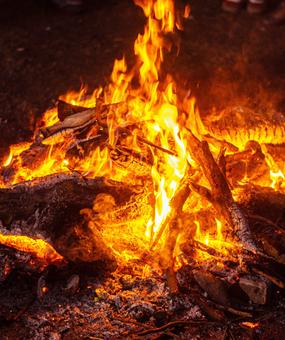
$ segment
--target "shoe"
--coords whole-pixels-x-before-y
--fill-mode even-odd
[[[268,17],[265,21],[265,24],[270,25],[278,25],[285,24],[285,1],[283,1],[278,7],[277,9],[270,14],[269,19]]]
[[[58,7],[59,8],[67,10],[76,12],[80,12],[82,10],[83,6],[83,1],[81,0],[50,0],[52,4]]]
[[[247,7],[247,12],[251,14],[260,14],[264,12],[266,7],[266,1],[264,0],[249,0]]]
[[[245,1],[243,0],[224,0],[222,5],[222,9],[227,12],[234,13],[235,13],[242,9],[245,3]]]

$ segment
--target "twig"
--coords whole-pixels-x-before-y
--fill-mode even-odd
[[[280,288],[283,289],[285,288],[285,283],[279,279],[269,274],[264,272],[264,271],[259,269],[255,267],[253,267],[251,268],[253,272],[260,275],[264,277],[273,283]]]
[[[201,325],[201,324],[209,326],[215,325],[219,325],[219,323],[211,321],[199,320],[177,320],[168,323],[160,327],[156,328],[149,329],[142,332],[137,333],[137,335],[141,336],[145,336],[147,335],[156,333],[164,331],[169,328],[172,327],[187,325]]]
[[[237,235],[243,246],[247,250],[256,254],[263,255],[255,243],[252,237],[248,222],[242,210],[234,200],[228,183],[224,175],[215,160],[209,148],[208,143],[204,141],[200,142],[192,133],[191,130],[187,129],[189,133],[189,145],[191,154],[194,159],[201,167],[205,177],[208,181],[211,187],[211,193],[212,203],[219,216],[228,224]]]
[[[171,211],[164,222],[161,226],[150,248],[151,250],[156,246],[168,224],[177,217],[178,213],[182,211],[183,206],[189,195],[191,191],[189,185],[188,180],[184,181],[182,179],[182,183],[180,187],[176,192],[170,203],[171,209]]]
[[[166,149],[151,142],[139,136],[137,138],[140,142],[148,145],[158,149],[161,151],[162,151],[168,154],[173,156],[178,157],[178,154],[177,153],[170,150]]]

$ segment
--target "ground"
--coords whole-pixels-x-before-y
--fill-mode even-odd
[[[30,0],[2,0],[0,14],[0,149],[1,153],[12,143],[28,138],[31,134],[37,117],[47,109],[53,106],[58,96],[70,90],[78,90],[82,84],[86,84],[91,91],[97,86],[108,81],[114,59],[126,55],[128,61],[132,62],[133,42],[138,33],[143,30],[144,18],[141,10],[134,5],[131,0],[89,1],[87,11],[77,14],[59,11],[49,6],[48,1]],[[285,27],[264,27],[262,22],[265,17],[251,16],[244,11],[236,16],[221,12],[219,0],[191,0],[192,16],[185,24],[185,31],[181,33],[181,51],[175,63],[168,62],[167,68],[179,79],[179,83],[192,90],[196,97],[202,115],[215,107],[221,109],[230,105],[248,105],[256,110],[285,111],[285,67],[284,60],[285,44]],[[0,337],[8,339],[19,337],[10,331],[17,331],[17,326],[10,328],[6,325]],[[24,326],[20,322],[18,326],[31,328],[32,320],[25,321]],[[92,294],[82,294],[82,301],[89,299]],[[39,312],[38,302],[32,307]],[[25,333],[21,338],[27,338],[29,333]],[[56,333],[52,339],[58,339]],[[272,339],[279,338],[271,334]]]

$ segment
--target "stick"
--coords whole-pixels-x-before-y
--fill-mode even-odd
[[[264,277],[280,288],[283,289],[285,288],[285,283],[279,279],[268,273],[266,273],[262,270],[255,267],[253,267],[251,268],[253,272],[260,275]]]
[[[174,221],[180,212],[182,212],[183,206],[184,204],[191,192],[188,181],[183,180],[185,181],[184,182],[176,192],[170,203],[171,211],[162,225],[157,233],[155,238],[150,248],[151,250],[156,246],[160,239],[167,226],[170,222]]]
[[[227,180],[214,159],[207,142],[200,142],[192,133],[188,128],[189,136],[189,146],[193,157],[201,167],[205,176],[211,187],[211,193],[212,203],[219,216],[223,218],[236,233],[242,244],[245,249],[256,254],[260,252],[252,238],[247,219],[246,219],[242,210],[235,202],[232,196]]]
[[[136,334],[140,336],[145,336],[151,334],[160,332],[165,330],[171,327],[179,326],[184,325],[202,325],[200,324],[212,326],[215,325],[219,325],[219,323],[211,321],[199,320],[176,320],[178,321],[173,321],[166,324],[162,326],[157,328],[153,328],[142,332]]]

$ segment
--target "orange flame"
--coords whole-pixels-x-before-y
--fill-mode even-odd
[[[118,166],[111,156],[119,143],[118,130],[130,125],[139,126],[127,140],[128,146],[140,154],[144,151],[140,140],[146,136],[153,159],[150,175],[152,179],[153,213],[132,223],[143,223],[144,228],[128,228],[139,232],[145,244],[152,242],[171,212],[170,203],[176,192],[189,164],[197,171],[197,166],[189,154],[186,140],[187,132],[185,126],[190,127],[195,135],[202,135],[207,131],[195,106],[195,101],[188,93],[182,98],[178,96],[175,80],[164,72],[163,65],[166,51],[170,51],[172,47],[169,37],[175,34],[176,29],[181,29],[182,17],[189,17],[191,8],[187,5],[181,14],[175,9],[175,0],[134,0],[135,4],[141,7],[147,19],[143,34],[139,34],[134,44],[135,66],[130,70],[125,59],[115,60],[109,83],[104,89],[100,87],[87,97],[87,89],[83,87],[78,93],[70,92],[61,98],[69,103],[89,108],[103,105],[124,103],[124,105],[108,112],[106,119],[108,139],[104,145],[96,146],[87,152],[76,144],[76,150],[80,156],[70,155],[69,150],[78,141],[72,129],[67,128],[59,134],[41,142],[43,155],[37,155],[38,139],[42,132],[41,128],[51,127],[60,121],[56,109],[52,109],[46,112],[40,122],[31,142],[11,146],[9,155],[3,164],[5,170],[12,166],[14,172],[12,177],[0,182],[0,186],[9,185],[56,173],[76,171],[87,177],[106,176],[114,179],[131,181],[130,170]],[[222,255],[228,255],[236,245],[228,241],[224,234],[222,222],[216,218],[213,223],[215,231],[210,230],[204,231],[199,221],[195,220],[196,228],[195,240],[209,247],[217,249]],[[272,186],[276,189],[284,186],[284,174],[267,154],[266,159],[272,181]],[[120,248],[118,252],[127,259],[137,257],[128,249]],[[25,152],[33,149],[36,155],[32,161],[25,162]],[[88,138],[97,136],[96,129],[88,132]],[[103,236],[112,243],[113,232]],[[195,208],[198,213],[203,208],[201,203]],[[214,150],[216,157],[220,144],[216,144]],[[7,239],[0,235],[0,242],[7,242]],[[159,245],[163,243],[165,235],[162,236]],[[161,152],[162,148],[171,152]],[[24,246],[23,240],[18,240]],[[243,183],[247,178],[245,174]]]

